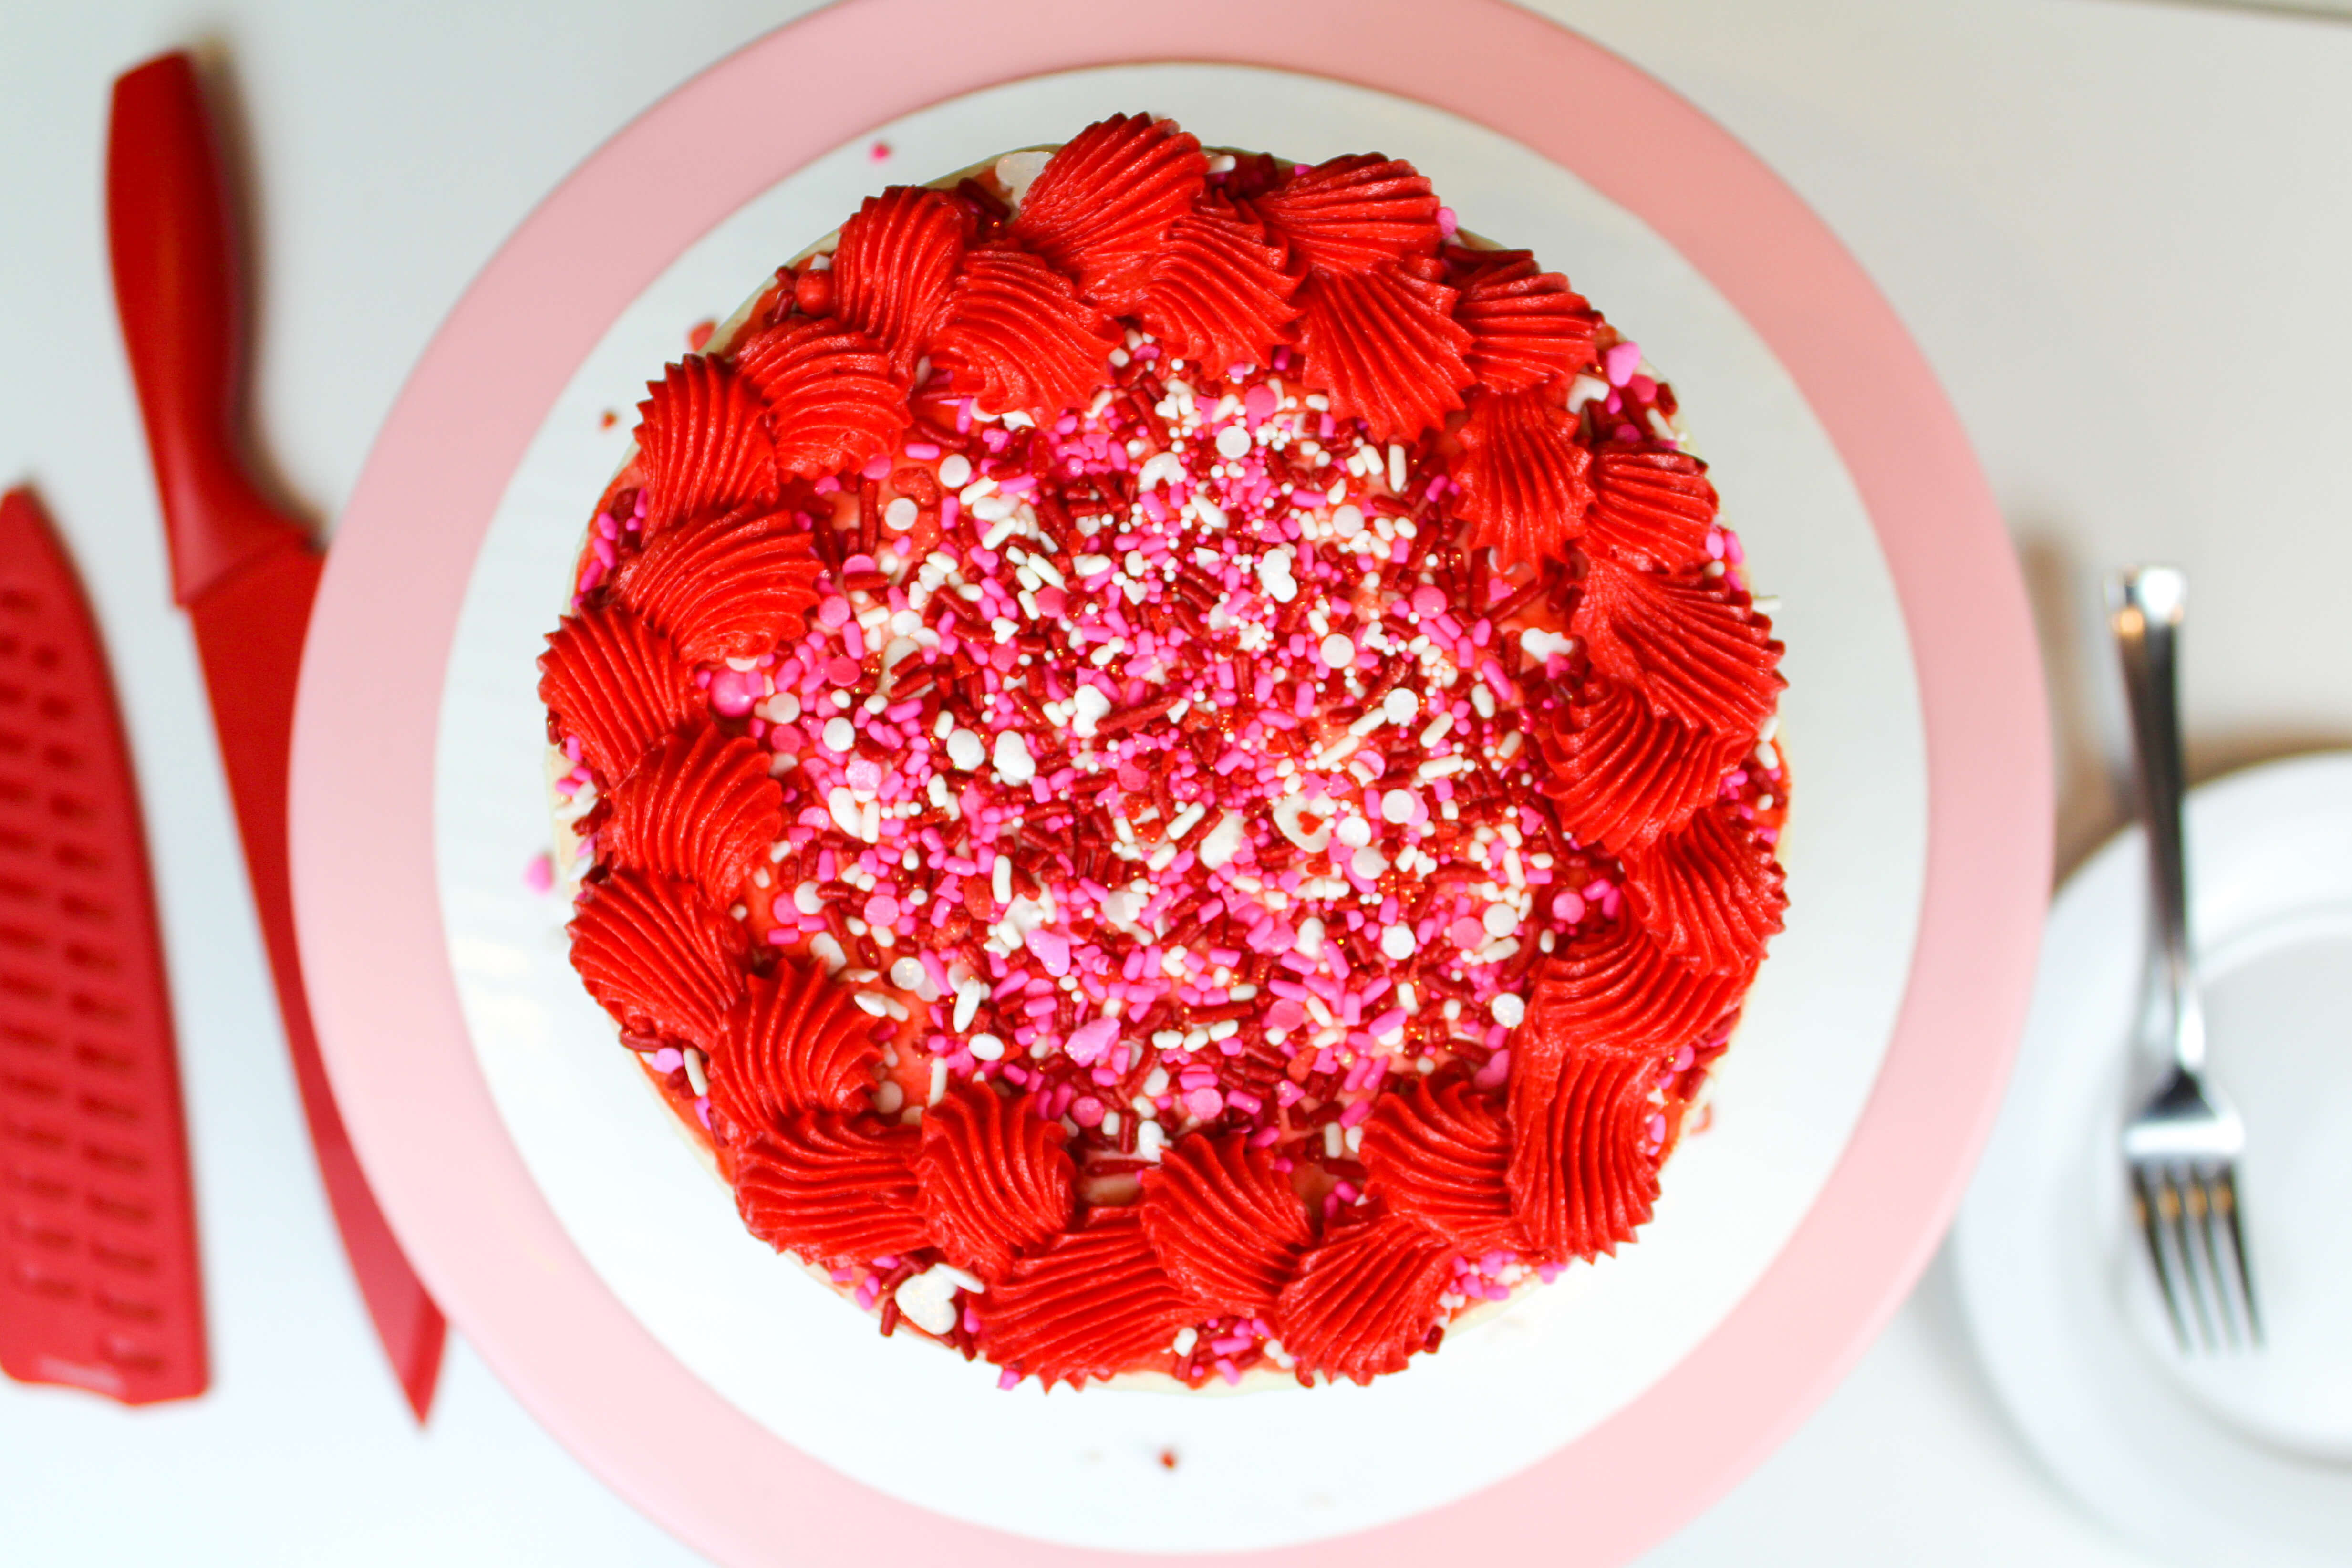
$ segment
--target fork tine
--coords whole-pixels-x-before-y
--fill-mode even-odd
[[[2166,1231],[2179,1272],[2179,1285],[2199,1330],[2199,1343],[2209,1354],[2218,1350],[2218,1341],[2209,1308],[2199,1263],[2190,1244],[2189,1194],[2194,1190],[2189,1169],[2185,1163],[2168,1166],[2163,1173],[2163,1212]]]
[[[2231,1307],[2232,1285],[2223,1268],[2216,1236],[2217,1207],[2211,1192],[2218,1174],[2213,1168],[2193,1162],[2186,1168],[2185,1240],[2194,1254],[2189,1270],[2202,1306],[2210,1306],[2212,1322],[2218,1327],[2215,1349],[2237,1349],[2241,1338],[2236,1315]]]
[[[2132,1167],[2135,1215],[2142,1229],[2160,1292],[2180,1351],[2186,1355],[2191,1347],[2172,1271],[2163,1241],[2164,1227],[2160,1182],[2152,1166],[2136,1163]]]
[[[2226,1226],[2239,1288],[2239,1298],[2252,1344],[2259,1349],[2263,1344],[2263,1335],[2252,1272],[2248,1267],[2240,1207],[2237,1198],[2233,1164],[2225,1164],[2220,1168],[2216,1187],[2217,1205]]]

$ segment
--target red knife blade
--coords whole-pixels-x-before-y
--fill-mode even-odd
[[[169,995],[134,779],[101,645],[71,565],[29,491],[0,496],[0,1369],[19,1381],[78,1386],[133,1405],[199,1395],[208,1382],[200,1267]]]
[[[144,63],[115,82],[109,142],[108,218],[117,306],[146,430],[169,540],[175,598],[192,620],[282,1017],[320,1171],[358,1284],[412,1410],[421,1423],[431,1404],[445,1341],[446,1322],[408,1263],[369,1188],[338,1110],[320,1059],[302,984],[289,882],[287,787],[299,664],[322,559],[303,527],[278,514],[249,479],[236,443],[241,304],[222,169],[192,60],[178,51]]]

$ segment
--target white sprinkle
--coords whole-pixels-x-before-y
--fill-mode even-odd
[[[823,905],[818,884],[813,880],[805,880],[796,887],[793,895],[793,907],[801,913],[813,915],[820,912]]]
[[[699,1048],[688,1047],[684,1053],[683,1064],[689,1086],[697,1097],[708,1095],[709,1088],[704,1054]]]
[[[1409,722],[1419,710],[1419,699],[1413,691],[1399,686],[1390,690],[1383,699],[1382,710],[1389,722],[1399,725]]]
[[[899,989],[911,992],[916,990],[926,979],[926,971],[919,961],[911,957],[900,957],[892,963],[888,973],[892,984]]]
[[[1497,940],[1508,937],[1517,931],[1519,923],[1518,916],[1507,904],[1497,902],[1487,905],[1481,917],[1481,924],[1489,936]]]
[[[1073,713],[1071,722],[1073,731],[1083,738],[1096,735],[1098,721],[1110,712],[1112,705],[1111,698],[1099,688],[1089,684],[1079,687],[1072,700]]]
[[[1352,665],[1356,653],[1355,644],[1346,635],[1332,633],[1322,639],[1318,651],[1322,663],[1335,670],[1345,669]]]
[[[1322,1132],[1326,1158],[1336,1160],[1341,1157],[1344,1150],[1344,1130],[1337,1121],[1324,1123]]]
[[[853,994],[853,1001],[859,1008],[875,1016],[887,1016],[888,1010],[885,998],[870,991],[859,991]]]
[[[1412,956],[1417,949],[1417,942],[1412,928],[1402,924],[1395,924],[1387,928],[1381,935],[1381,949],[1384,954],[1393,961],[1402,961]]]
[[[1238,459],[1249,454],[1253,444],[1250,431],[1236,422],[1227,426],[1219,432],[1215,443],[1215,449],[1221,457],[1229,459]]]
[[[986,759],[986,748],[980,736],[971,730],[957,728],[948,735],[946,743],[950,763],[959,770],[966,772],[976,770]]]
[[[1350,860],[1350,868],[1357,877],[1369,880],[1376,878],[1388,868],[1389,863],[1375,847],[1368,846],[1356,850]]]
[[[993,749],[993,763],[997,776],[1005,783],[1016,786],[1027,784],[1035,777],[1036,768],[1024,739],[1018,731],[1007,730],[998,733]]]
[[[940,461],[938,471],[939,480],[944,488],[960,491],[971,480],[971,465],[966,457],[959,453],[950,453]]]
[[[1156,1120],[1143,1120],[1139,1121],[1137,1128],[1137,1156],[1150,1161],[1158,1162],[1168,1142],[1166,1131]]]
[[[989,1034],[981,1034],[971,1037],[967,1047],[976,1059],[986,1061],[996,1061],[1003,1057],[1005,1050],[1004,1043],[995,1036]]]
[[[992,893],[999,905],[1009,905],[1011,901],[1012,885],[1012,868],[1010,858],[1001,854],[994,858],[991,875]]]
[[[1341,539],[1352,539],[1362,533],[1365,524],[1364,515],[1360,508],[1351,503],[1338,505],[1333,512],[1331,521],[1334,530]]]
[[[1523,999],[1517,995],[1506,993],[1496,996],[1490,1004],[1490,1011],[1496,1022],[1507,1027],[1515,1027],[1525,1018],[1526,1007]]]
[[[1381,808],[1383,819],[1390,824],[1402,825],[1412,821],[1419,805],[1419,799],[1411,790],[1394,789],[1387,792],[1382,797]]]
[[[1391,490],[1399,494],[1404,491],[1407,483],[1405,450],[1401,444],[1391,443],[1387,450],[1387,477]]]
[[[1610,389],[1605,380],[1590,375],[1579,375],[1570,386],[1567,402],[1568,411],[1573,415],[1580,412],[1586,404],[1607,396]]]
[[[1034,150],[1006,153],[997,160],[993,171],[1010,204],[1016,208],[1024,200],[1027,190],[1050,160],[1051,153]]]
[[[1155,454],[1146,460],[1138,473],[1137,482],[1139,490],[1148,490],[1161,485],[1179,483],[1186,478],[1186,472],[1182,458],[1174,452],[1163,451]]]
[[[883,521],[886,526],[896,531],[907,531],[914,526],[919,511],[918,504],[909,497],[901,496],[893,499],[883,508]]]
[[[904,1090],[896,1080],[886,1080],[875,1091],[874,1101],[877,1111],[885,1116],[896,1114],[905,1104]]]
[[[1222,815],[1197,847],[1197,858],[1200,864],[1213,870],[1227,864],[1240,849],[1244,838],[1244,824],[1239,813],[1226,812]]]
[[[837,715],[826,721],[822,732],[823,742],[831,750],[844,754],[852,749],[856,741],[856,729],[847,718]]]
[[[1319,918],[1309,917],[1297,923],[1295,948],[1302,956],[1311,959],[1318,956],[1322,949],[1326,930],[1324,923]]]
[[[1177,1331],[1171,1346],[1173,1353],[1180,1357],[1189,1355],[1198,1343],[1199,1331],[1195,1327],[1188,1325]]]
[[[1289,841],[1311,854],[1319,853],[1328,847],[1332,836],[1332,826],[1328,816],[1329,803],[1319,798],[1312,800],[1291,795],[1276,801],[1270,810],[1276,826]],[[1307,832],[1304,824],[1308,816],[1318,818],[1318,824],[1313,832]]]
[[[900,1283],[893,1294],[903,1320],[933,1335],[943,1335],[953,1330],[961,1314],[954,1298],[957,1287],[943,1268],[934,1268],[908,1278]]]
[[[943,1057],[937,1057],[932,1060],[926,1104],[936,1105],[943,1097],[949,1081],[947,1059]],[[897,1016],[902,1009],[893,1006],[893,1016]]]
[[[1340,820],[1336,830],[1336,836],[1340,843],[1350,847],[1360,847],[1370,843],[1372,836],[1369,823],[1361,817],[1351,816]]]
[[[838,973],[846,964],[846,956],[838,941],[829,931],[820,931],[811,939],[809,952],[818,959],[829,973]]]
[[[1755,760],[1761,768],[1768,773],[1778,771],[1780,761],[1777,750],[1769,741],[1760,741],[1755,750]]]
[[[827,808],[835,824],[846,834],[857,836],[862,826],[860,807],[852,791],[845,784],[834,786],[826,795]]]

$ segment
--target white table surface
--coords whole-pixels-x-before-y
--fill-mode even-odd
[[[715,0],[692,7],[447,1],[375,7],[270,0],[15,3],[0,14],[0,484],[36,483],[79,559],[106,630],[141,771],[176,995],[209,1292],[215,1386],[202,1402],[132,1414],[78,1394],[0,1383],[0,1558],[11,1563],[593,1565],[698,1562],[566,1457],[456,1337],[431,1426],[411,1426],[365,1325],[316,1184],[266,979],[189,635],[169,603],[152,491],[110,305],[101,211],[103,125],[112,76],[163,48],[210,45],[223,62],[257,254],[255,415],[284,490],[322,519],[339,509],[409,367],[460,291],[529,207],[598,142],[679,81],[802,5]],[[1543,6],[1662,77],[1740,135],[1812,203],[1879,279],[1943,376],[1992,479],[2026,562],[2047,642],[2058,740],[2062,867],[2080,858],[2117,820],[2106,763],[2117,728],[2094,605],[2097,572],[2130,557],[2177,560],[2195,584],[2185,696],[2194,773],[2352,739],[2352,628],[2340,588],[2349,489],[2339,463],[2352,404],[2352,24],[2126,0],[1959,0],[1858,6],[1829,0],[1551,0]],[[2015,1439],[1980,1376],[1940,1262],[1854,1373],[1771,1460],[1647,1561],[1657,1567],[2148,1563],[2058,1493]]]

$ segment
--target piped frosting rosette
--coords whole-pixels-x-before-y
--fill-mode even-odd
[[[890,187],[648,389],[632,458],[604,496],[541,672],[563,843],[577,881],[573,964],[731,1187],[744,1224],[901,1329],[1051,1385],[1143,1376],[1201,1388],[1275,1374],[1362,1382],[1401,1370],[1469,1310],[1633,1239],[1781,915],[1784,779],[1772,738],[1780,656],[1665,384],[1559,274],[1465,236],[1411,164],[1370,153],[1308,166],[1205,149],[1171,122],[1125,115],[936,187]]]

